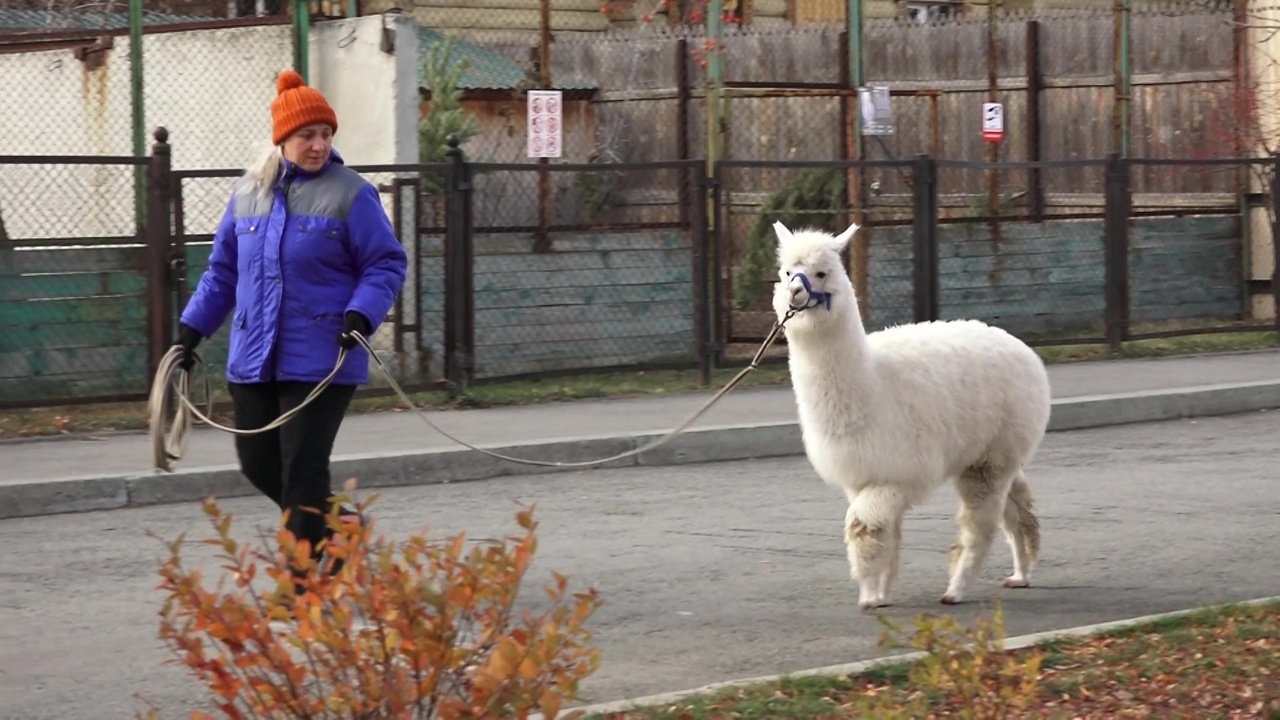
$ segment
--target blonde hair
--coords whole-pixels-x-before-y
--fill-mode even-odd
[[[269,196],[278,174],[282,159],[282,151],[279,145],[267,144],[258,150],[254,159],[248,166],[244,177],[246,190],[264,197]]]

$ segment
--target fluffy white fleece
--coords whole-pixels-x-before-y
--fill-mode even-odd
[[[851,575],[858,584],[863,609],[885,605],[898,567],[903,515],[949,480],[955,482],[960,498],[958,541],[951,547],[950,580],[941,602],[959,603],[987,555],[997,527],[1001,525],[1013,554],[1014,573],[1005,580],[1006,587],[1026,587],[1038,551],[1039,531],[1023,469],[1036,452],[1046,430],[1052,403],[1046,368],[1032,349],[1005,331],[974,320],[928,322],[897,326],[868,334],[862,325],[852,283],[841,263],[841,253],[858,228],[856,224],[838,236],[811,230],[792,232],[777,222],[779,279],[772,304],[780,319],[793,307],[803,308],[785,324],[790,369],[807,457],[817,474],[828,484],[845,492],[849,501],[845,535]]]

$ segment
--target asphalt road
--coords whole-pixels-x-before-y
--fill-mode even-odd
[[[403,533],[431,526],[433,534],[465,529],[474,537],[514,531],[512,500],[538,501],[542,543],[532,579],[540,583],[552,567],[602,589],[608,604],[593,618],[604,663],[584,687],[591,703],[688,688],[705,683],[877,657],[878,623],[857,609],[841,543],[844,500],[817,479],[802,457],[700,465],[568,473],[386,491],[379,518],[385,531]],[[1011,562],[1001,539],[967,604],[950,610],[966,618],[1002,595],[1010,635],[1047,630],[1225,601],[1280,594],[1280,503],[1276,499],[1275,445],[1280,435],[1280,412],[1053,433],[1030,474],[1043,526],[1042,560],[1030,589],[1009,591],[997,587]],[[187,715],[203,693],[155,642],[157,601],[155,568],[162,551],[145,533],[204,535],[208,527],[197,505],[191,504],[0,521],[0,718],[127,718],[144,707],[133,693],[145,693],[170,719]],[[946,610],[936,602],[946,583],[946,549],[953,536],[954,494],[948,487],[907,518],[903,569],[888,614],[898,618]],[[274,519],[266,505],[252,497],[224,503],[238,518],[241,538]]]

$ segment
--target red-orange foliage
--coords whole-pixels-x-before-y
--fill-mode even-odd
[[[532,507],[515,513],[523,534],[468,545],[463,533],[433,543],[416,534],[399,544],[374,533],[374,524],[341,523],[335,511],[327,520],[335,532],[326,553],[344,563],[332,576],[311,559],[308,546],[281,528],[274,552],[240,543],[231,537],[231,519],[211,498],[203,504],[217,535],[199,542],[216,546],[224,574],[213,589],[205,587],[201,571],[182,565],[183,535],[168,544],[169,558],[162,564],[160,637],[212,693],[217,710],[226,718],[458,718],[526,717],[535,712],[554,719],[566,702],[576,698],[580,681],[596,670],[600,662],[585,623],[601,601],[595,589],[569,595],[567,578],[557,572],[545,590],[551,606],[539,614],[515,606],[521,584],[537,547]],[[305,571],[305,592],[294,597],[291,564]],[[372,503],[355,503],[362,512]]]

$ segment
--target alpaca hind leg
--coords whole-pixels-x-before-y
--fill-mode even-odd
[[[959,528],[958,541],[951,549],[949,585],[940,600],[943,604],[956,604],[962,601],[966,589],[982,566],[993,542],[997,528],[1001,523],[1013,475],[988,465],[968,468],[956,481],[961,503],[957,518]]]
[[[898,570],[902,520],[906,507],[899,493],[887,488],[868,488],[852,496],[846,516],[845,541],[852,576],[859,586],[859,604],[864,610],[888,605],[888,594]]]
[[[1039,522],[1034,512],[1031,491],[1023,473],[1019,472],[1015,477],[1007,497],[1003,517],[1003,529],[1013,555],[1013,574],[1004,581],[1005,588],[1024,588],[1030,586],[1030,573],[1033,568],[1038,555],[1040,540]]]

